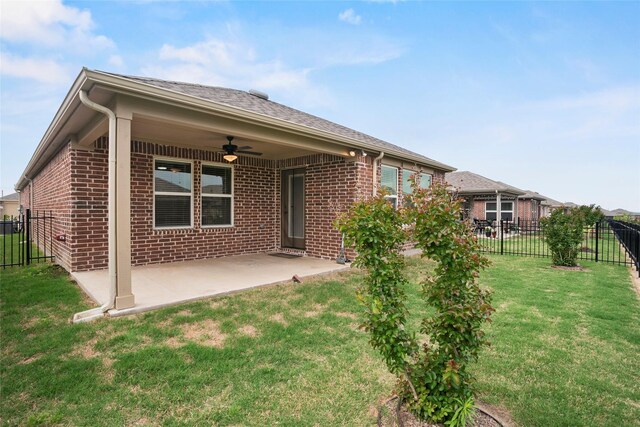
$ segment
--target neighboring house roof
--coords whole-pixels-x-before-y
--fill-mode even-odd
[[[445,179],[448,183],[456,188],[460,194],[479,194],[499,192],[519,196],[525,194],[525,192],[509,185],[496,181],[468,171],[461,171],[457,172],[445,173]]]
[[[15,201],[19,201],[20,197],[19,193],[13,193],[2,197],[0,197],[0,201],[2,202]]]
[[[573,208],[578,207],[578,205],[572,202],[567,202],[563,203],[563,206],[569,208]]]
[[[610,211],[606,209],[602,208],[600,208],[600,210],[605,217],[613,217],[617,215],[612,211]]]
[[[515,190],[524,193],[517,198],[522,199],[529,199],[540,200],[540,201],[544,200],[544,196],[542,196],[538,193],[530,190],[523,190],[505,183],[500,181],[496,181],[499,183],[507,187],[511,188]]]
[[[181,82],[162,80],[153,78],[123,75],[113,73],[101,72],[102,73],[168,90],[226,105],[310,128],[328,132],[355,140],[382,151],[390,151],[402,154],[419,157],[423,161],[431,165],[437,166],[447,171],[453,171],[455,168],[414,152],[355,130],[295,109],[279,103],[253,95],[246,91],[234,89]]]
[[[547,197],[543,196],[537,192],[530,190],[521,190],[524,191],[524,194],[518,197],[521,199],[531,199],[535,200],[544,201]]]
[[[640,214],[639,212],[635,212],[629,211],[625,209],[619,208],[610,211],[613,215],[614,216],[622,216],[626,215],[631,216],[640,216]]]
[[[541,196],[545,198],[542,200],[542,204],[554,208],[558,208],[564,206],[564,203],[546,196]]]

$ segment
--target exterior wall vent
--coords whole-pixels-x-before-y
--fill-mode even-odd
[[[247,92],[250,94],[257,97],[262,99],[267,100],[269,99],[269,95],[267,93],[259,91],[254,89],[251,89]]]

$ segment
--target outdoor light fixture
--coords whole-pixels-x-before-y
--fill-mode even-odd
[[[235,161],[238,157],[237,155],[233,154],[225,154],[223,157],[226,161],[231,162]]]
[[[363,150],[350,149],[348,153],[350,157],[356,157],[354,156],[359,155],[362,157],[366,157],[366,152]]]
[[[356,156],[356,152],[355,150],[351,150],[350,149],[349,154],[351,157],[355,157]]]

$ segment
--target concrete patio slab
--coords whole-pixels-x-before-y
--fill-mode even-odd
[[[267,254],[253,254],[210,259],[188,261],[132,267],[132,291],[135,297],[135,307],[122,310],[110,310],[109,315],[118,316],[137,313],[217,295],[221,295],[275,283],[291,280],[294,274],[301,278],[348,269],[349,265],[341,265],[333,261],[307,257],[284,258]],[[86,293],[99,304],[105,303],[109,295],[109,279],[107,270],[76,272],[71,275]]]

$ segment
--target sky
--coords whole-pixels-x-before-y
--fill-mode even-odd
[[[93,1],[0,1],[0,187],[4,194],[10,194],[82,66],[111,72],[267,92],[270,99],[360,131],[453,166],[561,201],[640,211],[640,2],[431,2],[395,1],[327,2]]]

